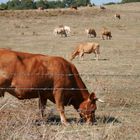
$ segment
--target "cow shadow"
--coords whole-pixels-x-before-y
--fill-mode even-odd
[[[33,124],[38,126],[43,125],[48,125],[46,124],[53,125],[61,125],[60,115],[59,117],[59,115],[55,115],[50,117],[49,117],[45,119],[37,119],[33,121]],[[96,122],[92,124],[97,124],[95,125],[102,124],[108,124],[113,123],[113,124],[117,123],[121,123],[121,121],[120,121],[116,118],[112,116],[97,116],[96,118]],[[85,123],[82,119],[78,118],[80,119],[74,118],[68,118],[67,120],[69,124],[71,124],[84,125]]]
[[[98,59],[98,61],[109,61],[109,59],[107,58],[102,58]],[[97,61],[95,60],[97,59],[93,58],[89,60],[94,61],[92,60]]]
[[[98,123],[109,124],[110,123],[114,123],[112,124],[117,123],[121,123],[121,121],[117,120],[119,119],[112,116],[97,116],[96,119]]]
[[[48,125],[46,124],[53,125],[61,125],[61,123],[60,116],[58,115],[53,115],[53,116],[42,119],[39,119],[33,120],[32,124],[33,122],[33,124],[38,126],[43,125]],[[78,123],[78,119],[76,118],[68,118],[67,120],[69,124],[75,123],[73,124]]]
[[[84,62],[89,61],[98,61],[96,62],[101,61],[109,61],[111,59],[105,58],[101,58],[97,60],[94,58],[92,58],[90,59],[77,60],[74,60],[80,62],[86,61]]]

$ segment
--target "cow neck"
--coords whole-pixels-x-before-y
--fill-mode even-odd
[[[74,75],[74,79],[76,83],[78,89],[82,89],[80,90],[79,91],[79,92],[81,95],[83,99],[84,100],[88,99],[89,95],[90,95],[86,87],[79,74],[77,70],[73,64],[71,68],[72,68],[72,71]]]

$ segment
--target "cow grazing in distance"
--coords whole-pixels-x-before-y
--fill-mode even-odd
[[[96,101],[99,100],[94,93],[89,93],[78,72],[75,66],[71,63],[60,57],[50,56],[38,54],[34,54],[28,53],[18,52],[7,49],[0,49],[0,96],[4,96],[6,91],[12,95],[21,100],[35,98],[39,98],[39,107],[41,111],[42,117],[44,116],[44,111],[47,100],[49,100],[56,104],[56,107],[60,115],[61,121],[66,126],[67,122],[64,111],[64,106],[68,105],[72,105],[79,113],[82,118],[87,122],[92,123],[95,119]]]
[[[121,18],[120,14],[116,13],[114,16],[115,18],[120,19],[121,19]]]
[[[98,43],[92,42],[84,42],[86,43],[81,43],[77,45],[76,49],[74,51],[71,55],[70,61],[71,60],[73,60],[76,56],[80,56],[82,58],[86,52],[87,54],[94,53],[97,61],[100,53],[100,45]]]
[[[111,39],[112,37],[111,31],[109,30],[105,27],[104,26],[101,32],[101,36],[103,40],[105,39],[104,36],[106,36],[106,39]]]
[[[105,7],[100,5],[100,9],[105,10],[103,9],[107,9]]]
[[[59,25],[59,28],[64,28],[64,29],[68,35],[69,34],[71,33],[71,30],[69,26],[63,25]]]
[[[65,29],[63,28],[65,27],[59,27],[55,28],[53,32],[55,36],[56,35],[61,35],[61,38],[62,36],[67,37],[67,33]]]
[[[70,8],[74,10],[78,10],[78,7],[76,6],[72,6],[74,5],[70,6]]]
[[[96,37],[97,35],[95,29],[91,28],[87,29],[85,29],[85,33],[86,31],[88,38],[89,36],[92,37]]]

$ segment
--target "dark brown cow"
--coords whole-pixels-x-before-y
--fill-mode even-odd
[[[89,29],[85,29],[85,33],[86,32],[88,36],[92,37],[96,37],[97,35],[96,31],[94,30],[96,29],[90,28]]]
[[[87,122],[92,122],[95,118],[96,103],[97,99],[94,93],[90,94],[89,93],[85,85],[79,75],[77,70],[74,65],[60,57],[56,57],[38,54],[34,54],[18,52],[6,49],[0,49],[0,96],[3,96],[6,91],[19,99],[24,99],[39,98],[39,107],[43,116],[44,111],[47,100],[48,99],[56,104],[57,109],[60,115],[61,121],[64,124],[68,124],[64,112],[64,106],[69,105],[73,105],[75,109],[79,111],[80,116]]]
[[[77,6],[71,6],[71,9],[78,10]]]

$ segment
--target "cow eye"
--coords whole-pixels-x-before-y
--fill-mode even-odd
[[[91,114],[95,113],[95,111],[94,109],[91,113],[93,113]]]

